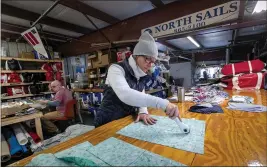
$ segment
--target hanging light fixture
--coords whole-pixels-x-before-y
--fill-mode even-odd
[[[200,46],[192,37],[188,36],[187,37],[193,44],[199,48]]]
[[[260,13],[262,11],[266,11],[267,9],[267,1],[265,0],[258,0],[256,5],[254,9],[252,14],[256,13]]]

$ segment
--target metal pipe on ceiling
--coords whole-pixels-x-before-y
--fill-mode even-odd
[[[95,26],[95,24],[87,15],[83,13],[83,14],[87,19],[97,30],[111,45],[111,42],[108,38],[97,26],[96,24]]]
[[[191,59],[185,57],[178,55],[180,56],[176,56],[172,51],[168,51],[175,57],[171,57],[171,58],[175,58],[176,57],[181,58],[186,60],[190,60],[191,62]]]
[[[43,18],[53,9],[54,9],[54,7],[58,4],[60,0],[56,0],[42,15],[32,24],[31,23],[31,27],[33,27]]]

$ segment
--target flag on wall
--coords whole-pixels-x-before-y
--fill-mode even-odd
[[[49,58],[47,53],[42,42],[38,32],[36,28],[34,27],[32,28],[31,28],[27,30],[22,33],[21,34],[28,43],[33,46],[34,50],[41,54],[42,55],[46,58],[48,59]]]

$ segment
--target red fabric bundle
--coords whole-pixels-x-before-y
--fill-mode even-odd
[[[42,65],[44,66],[41,67],[42,70],[49,71],[53,71],[53,69],[51,65],[52,64],[46,63]]]
[[[54,75],[52,71],[49,71],[45,73],[46,79],[46,81],[53,81],[54,79]]]
[[[264,73],[260,72],[258,73],[242,74],[234,76],[223,77],[221,80],[222,82],[227,84],[227,87],[224,89],[235,89],[239,90],[248,89],[259,89],[264,88],[264,78],[267,73],[266,72]]]
[[[22,81],[20,75],[17,73],[14,72],[8,75],[8,83],[21,83]]]
[[[29,134],[32,138],[35,143],[37,143],[41,141],[40,137],[34,132],[28,132]]]
[[[56,80],[61,81],[62,81],[63,77],[62,79],[62,73],[58,71],[57,73],[56,71],[56,78],[55,76]]]
[[[8,96],[19,95],[24,94],[24,87],[22,86],[17,86],[15,87],[9,87],[7,88],[7,92]]]
[[[61,71],[62,69],[62,63],[58,62],[56,63],[54,63],[53,66],[54,71]]]
[[[221,73],[224,75],[233,75],[241,73],[254,73],[262,71],[264,68],[264,63],[258,59],[257,60],[247,61],[231,64],[226,65],[222,68]]]

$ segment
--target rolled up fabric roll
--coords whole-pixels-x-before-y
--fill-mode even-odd
[[[40,137],[34,132],[29,132],[30,137],[31,136],[35,143],[37,143],[41,141]]]
[[[28,150],[26,146],[27,145],[21,145],[23,152],[26,153],[28,152]]]
[[[22,148],[19,144],[16,138],[11,129],[7,128],[4,128],[3,127],[2,132],[6,139],[10,148],[9,147],[11,156],[21,156],[23,152]]]
[[[30,141],[31,143],[32,139],[32,138],[28,133],[22,124],[19,124],[21,129],[26,137],[27,137],[28,141]]]
[[[4,136],[1,134],[1,162],[6,162],[10,160],[11,158],[11,157],[7,141],[6,141]]]
[[[12,128],[17,139],[20,145],[24,145],[28,143],[28,140],[21,128],[19,124],[14,124],[13,123]]]
[[[40,142],[36,144],[33,139],[26,130],[22,124],[20,124],[20,126],[25,135],[30,143],[31,143],[30,147],[32,152],[37,152],[35,151],[41,150],[39,151],[43,150],[42,145],[42,143]]]

